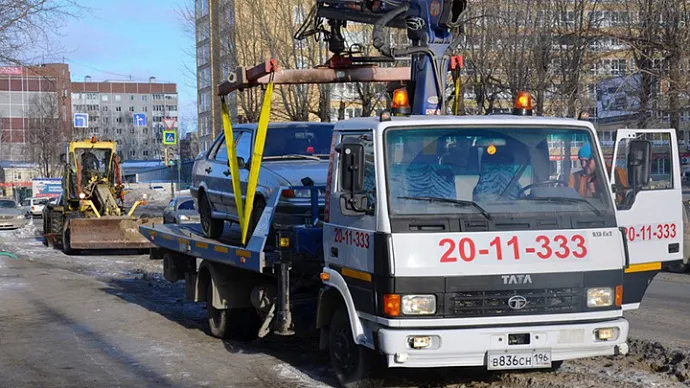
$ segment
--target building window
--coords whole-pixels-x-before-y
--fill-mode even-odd
[[[135,97],[133,96],[135,95],[130,95],[129,98],[130,96],[130,101],[133,101]]]
[[[172,105],[167,105],[166,108],[168,111],[175,111],[177,110],[176,106]]]
[[[129,109],[130,112],[134,112],[134,107],[132,106],[130,106]]]
[[[105,112],[109,111],[109,110],[108,106],[102,106],[102,111]]]
[[[148,128],[146,127],[145,126],[142,130],[143,134],[147,134],[148,132]]]
[[[122,123],[122,117],[117,117],[116,120],[117,123]]]
[[[122,134],[122,129],[120,128],[119,127],[116,131],[117,134],[120,135]],[[118,140],[118,144],[120,144],[120,140]]]
[[[114,109],[118,112],[121,112],[121,108],[122,107],[118,106]]]
[[[142,112],[146,112],[149,110],[147,108],[149,107],[144,106],[142,110],[144,111]]]
[[[134,134],[135,132],[134,128],[130,128],[130,134]]]
[[[101,100],[104,101],[106,101],[107,103],[108,99],[108,95],[105,94],[101,96]]]
[[[136,151],[134,150],[130,150],[129,154],[131,158],[132,157],[135,157],[136,155]]]
[[[149,156],[149,152],[146,150],[143,151],[143,156],[147,157]]]
[[[118,146],[122,145],[122,141],[120,140],[116,140],[116,142]]]
[[[141,98],[142,96],[142,101],[147,101],[148,99],[148,95],[142,95]]]
[[[152,100],[153,99],[155,101],[159,100],[163,100],[164,99],[164,95],[162,94],[153,94]]]

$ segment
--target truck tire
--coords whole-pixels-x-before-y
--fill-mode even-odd
[[[217,309],[212,305],[213,291],[213,284],[209,281],[207,291],[207,308],[209,328],[212,336],[222,339],[230,339],[247,342],[255,340],[258,336],[258,331],[261,325],[260,319],[253,308],[243,308]]]
[[[209,200],[204,193],[199,200],[199,210],[201,225],[202,230],[205,236],[209,238],[215,239],[219,238],[222,234],[224,226],[224,220],[217,220],[212,218],[212,209]]]
[[[42,233],[43,231],[42,239],[42,243],[47,247],[49,246],[49,242],[47,237],[46,235],[51,232],[50,231],[50,212],[48,212],[46,216],[42,217],[43,218],[42,223]]]
[[[682,262],[683,261],[677,261],[679,262],[674,262],[667,265],[666,266],[666,270],[673,273],[685,273],[688,269],[688,265]]]
[[[382,360],[380,356],[369,349],[359,345],[354,342],[346,307],[342,306],[334,314],[329,327],[329,351],[332,367],[341,385],[346,388],[380,387],[384,383],[380,375],[383,370]]]
[[[254,202],[254,204],[249,222],[248,231],[247,235],[249,239],[253,234],[255,229],[258,224],[262,214],[266,206],[265,202],[262,197],[258,197]],[[273,242],[269,240],[269,244]]]

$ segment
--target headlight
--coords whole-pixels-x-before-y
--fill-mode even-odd
[[[79,196],[80,199],[84,199],[86,197],[85,193],[80,193]]]
[[[436,310],[436,299],[435,295],[406,295],[402,297],[402,313],[406,315],[428,315],[435,314]]]
[[[179,220],[184,221],[188,221],[189,219],[190,218],[184,215],[180,215],[179,218]]]
[[[609,287],[601,287],[599,288],[589,288],[587,291],[587,307],[593,308],[600,307],[607,307],[613,305],[614,295],[613,289]]]
[[[27,217],[24,215],[19,215],[15,218],[20,219],[24,219]]]

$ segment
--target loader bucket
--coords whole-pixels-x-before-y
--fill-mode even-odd
[[[70,247],[76,249],[142,249],[155,247],[155,246],[139,233],[139,226],[144,225],[163,224],[162,217],[143,218],[131,217],[103,217],[101,218],[79,218],[70,220]]]

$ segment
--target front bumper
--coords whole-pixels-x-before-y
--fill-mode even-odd
[[[551,357],[553,361],[628,353],[627,341],[629,329],[628,321],[621,318],[616,320],[593,323],[514,327],[499,327],[463,329],[403,329],[379,328],[378,333],[379,348],[386,356],[389,367],[404,367],[408,368],[480,366],[486,366],[487,351],[515,351],[535,349],[551,351]],[[594,330],[600,328],[618,328],[619,334],[616,340],[603,342],[595,340]],[[413,349],[409,344],[409,336],[431,336],[431,345],[426,349]],[[508,345],[508,334],[526,334],[530,335],[530,345]]]
[[[0,220],[0,230],[13,229],[21,228],[27,225],[28,221],[24,218],[20,219],[2,220]]]

